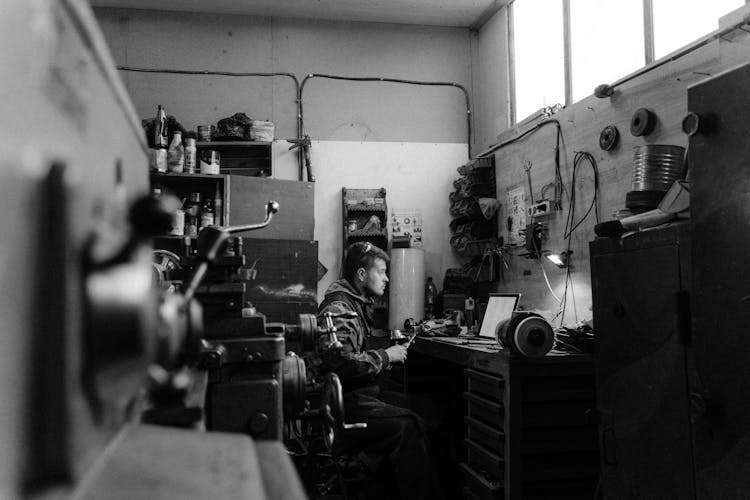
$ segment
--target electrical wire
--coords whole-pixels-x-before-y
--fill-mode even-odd
[[[540,256],[539,262],[545,281],[550,292],[552,296],[556,299],[559,304],[563,301],[557,296],[552,288],[543,264],[543,260]]]
[[[547,119],[540,122],[516,136],[496,144],[476,156],[479,158],[486,157],[498,150],[512,144],[522,140],[543,128],[547,125],[554,124],[556,127],[556,140],[554,154],[555,169],[553,182],[555,189],[553,203],[553,209],[558,210],[562,209],[562,195],[564,191],[564,185],[562,181],[560,162],[560,149],[562,138],[562,131],[560,123],[557,119]]]
[[[569,259],[571,252],[572,235],[575,231],[588,217],[593,209],[594,210],[596,222],[599,222],[598,196],[599,186],[599,180],[598,167],[595,158],[590,153],[583,151],[575,152],[569,199],[569,207],[563,236],[567,243],[566,251]],[[580,165],[587,161],[593,170],[594,192],[591,203],[585,214],[575,223],[576,179]],[[571,267],[569,264],[566,270],[565,286],[561,303],[561,308],[559,314],[561,327],[564,323],[565,311],[567,304],[568,291],[570,288],[572,296],[574,309],[574,314],[577,321],[577,315],[574,292],[572,290],[572,282]]]
[[[593,209],[595,213],[596,222],[599,222],[598,198],[599,182],[598,166],[593,156],[587,152],[576,152],[574,158],[573,172],[571,182],[571,188],[569,210],[564,233],[564,239],[569,239],[572,234],[586,219]],[[576,197],[575,192],[575,185],[578,168],[584,161],[588,162],[593,170],[594,192],[591,203],[585,214],[581,218],[578,222],[573,222],[574,218],[575,204]]]
[[[299,105],[299,114],[301,122],[301,127],[304,131],[303,111],[302,107],[303,99],[303,91],[308,80],[315,78],[361,82],[385,82],[406,84],[424,86],[447,86],[456,88],[462,91],[464,96],[466,109],[468,158],[472,159],[471,152],[472,136],[471,113],[470,99],[469,94],[466,88],[459,84],[454,82],[424,81],[384,77],[354,77],[325,74],[316,74],[312,73],[305,76],[299,88],[299,95],[298,99]]]

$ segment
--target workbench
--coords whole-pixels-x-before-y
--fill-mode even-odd
[[[598,453],[596,423],[592,415],[595,404],[594,366],[591,355],[552,352],[543,357],[534,359],[512,356],[496,345],[460,344],[461,340],[419,337],[410,348],[405,373],[405,389],[407,393],[430,397],[444,412],[438,435],[438,454],[443,460],[436,465],[448,498],[524,499],[576,499],[593,497],[598,477]]]

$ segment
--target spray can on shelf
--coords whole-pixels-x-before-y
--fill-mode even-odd
[[[177,173],[182,173],[184,169],[185,156],[182,141],[182,135],[180,131],[175,131],[172,141],[169,147],[167,160],[169,171]]]
[[[428,277],[425,286],[424,319],[429,319],[434,317],[435,311],[435,305],[437,300],[438,292],[436,286],[433,281],[432,277]]]
[[[191,132],[186,134],[185,145],[185,150],[184,171],[187,173],[197,173],[197,155],[196,140],[193,133]]]

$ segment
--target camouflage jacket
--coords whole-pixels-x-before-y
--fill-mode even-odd
[[[368,340],[372,325],[371,309],[373,300],[362,296],[346,279],[342,278],[332,283],[326,292],[325,297],[318,310],[318,324],[322,327],[326,325],[324,315],[327,311],[336,314],[344,312],[356,312],[358,317],[352,319],[334,318],[333,322],[337,330],[336,334],[342,345],[341,349],[330,348],[327,335],[321,336],[316,344],[316,352],[319,362],[316,368],[321,374],[334,372],[339,376],[345,392],[374,383],[376,375],[389,366],[389,359],[384,349],[368,349]]]

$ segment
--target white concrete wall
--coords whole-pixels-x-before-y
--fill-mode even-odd
[[[497,141],[497,135],[509,126],[508,55],[507,35],[508,31],[507,8],[503,8],[490,19],[472,39],[474,59],[472,69],[475,100],[474,112],[475,136],[473,143],[473,151],[477,154]]]
[[[122,66],[239,72],[291,72],[301,81],[309,73],[359,77],[368,76],[427,81],[455,82],[471,89],[470,35],[468,29],[369,23],[338,22],[101,8],[96,13],[117,64]],[[461,91],[452,87],[427,87],[393,83],[337,81],[315,78],[305,85],[303,96],[306,132],[315,140],[442,142],[449,143],[465,142],[467,135],[465,98]],[[121,72],[138,112],[143,119],[153,117],[160,103],[188,128],[218,120],[239,111],[245,112],[252,118],[273,120],[277,126],[277,137],[295,137],[297,116],[295,87],[289,77],[229,77]]]
[[[415,208],[423,211],[426,270],[440,286],[445,268],[458,264],[450,249],[448,197],[458,167],[468,159],[465,99],[462,91],[451,87],[428,87],[379,82],[369,83],[315,79],[309,81],[303,91],[305,130],[314,140],[312,156],[317,182],[315,196],[315,237],[319,242],[319,260],[330,270],[319,285],[319,297],[338,275],[342,251],[341,188],[386,188],[389,208]],[[291,72],[301,80],[308,72],[352,76],[379,76],[414,80],[456,82],[471,90],[471,34],[465,29],[366,23],[355,23],[111,9],[95,10],[118,66],[247,72]],[[186,127],[193,128],[244,110],[252,118],[267,118],[276,122],[278,139],[273,146],[274,178],[298,180],[296,157],[284,139],[296,136],[296,110],[293,86],[290,78],[238,78],[121,72],[140,116],[150,119],[160,103]]]
[[[452,181],[459,176],[455,169],[467,159],[467,144],[381,143],[334,141],[318,141],[313,143],[313,160],[317,166],[316,173],[317,178],[315,198],[315,238],[319,243],[319,259],[328,269],[326,276],[319,282],[318,293],[320,300],[328,285],[339,276],[342,251],[342,215],[341,188],[386,188],[389,213],[393,209],[418,209],[422,212],[426,276],[433,276],[438,287],[442,290],[442,279],[446,268],[459,265],[449,246],[450,234],[448,224],[450,220],[448,194],[453,190]]]

